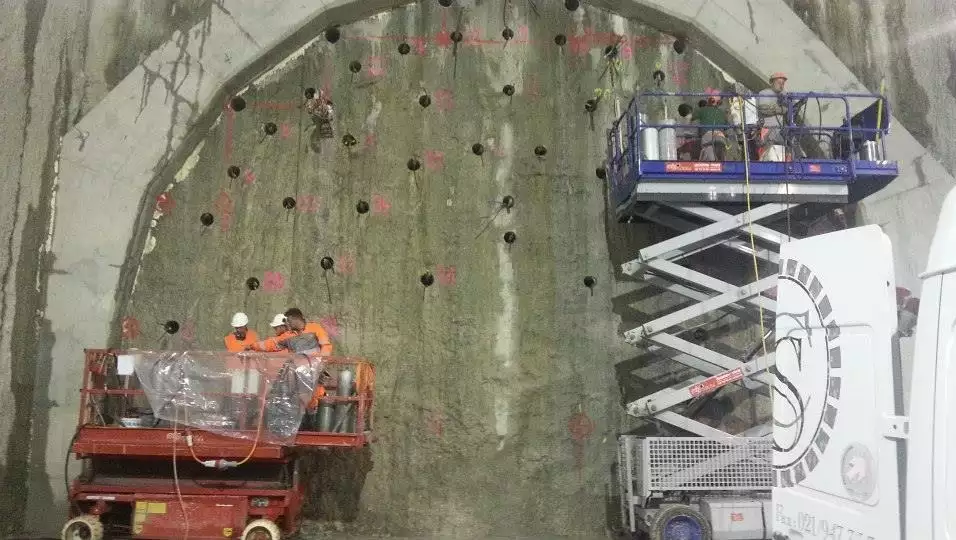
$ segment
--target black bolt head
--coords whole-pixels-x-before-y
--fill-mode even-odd
[[[707,106],[707,100],[703,99],[701,99],[700,101],[699,99],[698,106],[700,108],[702,108]]]
[[[407,43],[401,43],[398,47],[398,52],[402,55],[406,55],[410,53],[411,49],[409,44]]]
[[[665,76],[664,72],[660,70],[657,70],[653,72],[653,76],[654,80],[661,83],[665,81]]]
[[[206,212],[201,214],[200,219],[201,224],[206,227],[211,226],[214,222],[214,216],[210,213]]]
[[[234,96],[230,101],[230,107],[234,112],[239,112],[245,109],[246,105],[246,101],[240,96]]]
[[[597,106],[597,100],[595,99],[588,99],[585,104],[585,110],[588,112],[593,112],[596,110]]]
[[[595,169],[595,173],[598,178],[603,180],[607,178],[607,172],[606,168],[602,166],[603,167],[598,167]]]
[[[610,45],[605,48],[603,53],[606,58],[610,58],[612,59],[617,57],[619,52],[616,46]]]
[[[431,286],[434,282],[434,277],[431,273],[427,272],[420,275],[420,281],[423,286],[427,287]]]
[[[502,92],[507,96],[513,96],[515,92],[515,88],[512,84],[508,84],[503,87]]]
[[[460,31],[454,30],[456,31],[451,32],[450,37],[451,38],[453,42],[457,43],[462,41],[463,37],[462,33]]]
[[[560,46],[564,46],[567,42],[567,37],[563,34],[558,34],[554,37],[554,41],[556,45]]]
[[[591,288],[596,284],[596,281],[594,277],[589,275],[584,277],[583,282],[586,287],[590,289]]]
[[[425,94],[421,96],[420,96],[418,101],[421,107],[426,108],[431,104],[431,99],[429,95]]]
[[[283,207],[288,210],[294,209],[296,205],[296,199],[292,197],[287,197],[283,199],[282,204]]]
[[[421,166],[421,164],[419,160],[415,158],[412,158],[408,160],[407,164],[407,168],[413,172],[419,170]]]
[[[516,234],[512,231],[507,231],[503,236],[504,241],[508,244],[513,244],[516,240]]]
[[[678,106],[678,113],[681,117],[685,117],[692,113],[692,107],[685,103],[683,103]]]
[[[359,61],[355,60],[354,60],[349,63],[349,69],[353,74],[358,72],[361,71],[362,65]]]
[[[346,133],[342,138],[342,143],[347,147],[351,147],[356,145],[357,141],[355,137],[349,133]]]
[[[438,0],[439,5],[443,7],[450,7],[452,3],[452,0]]]
[[[227,168],[227,174],[229,177],[233,179],[238,178],[241,172],[240,168],[234,165]]]
[[[472,151],[475,155],[480,156],[482,155],[484,151],[484,146],[480,143],[476,143],[472,145]]]
[[[325,37],[329,43],[336,43],[340,39],[341,35],[340,31],[337,27],[333,27],[325,30]]]
[[[179,323],[174,320],[168,320],[163,324],[164,330],[167,334],[173,335],[177,333],[180,327]]]
[[[508,27],[505,27],[503,31],[502,32],[502,37],[507,41],[513,38],[514,36],[514,31]]]
[[[547,153],[547,149],[543,146],[539,145],[537,146],[536,146],[534,150],[534,154],[539,157],[544,157]]]
[[[687,44],[685,38],[677,38],[673,44],[673,50],[679,54],[682,54],[686,49]]]
[[[356,205],[356,211],[360,214],[365,214],[369,212],[370,208],[369,203],[361,199]]]
[[[320,265],[322,269],[327,271],[332,269],[334,265],[334,260],[328,256],[324,256],[320,261]]]
[[[317,92],[315,88],[311,87],[305,89],[304,94],[305,98],[308,99],[313,99],[315,96]]]
[[[579,0],[565,0],[565,6],[569,11],[573,11],[577,9],[580,5],[580,4]]]
[[[264,132],[268,135],[272,135],[276,134],[278,129],[276,124],[272,122],[267,122],[269,123],[264,124],[263,128]]]
[[[260,280],[254,277],[251,277],[246,280],[246,286],[248,290],[253,291],[258,289],[260,285]]]
[[[513,208],[515,204],[515,200],[513,196],[507,195],[502,198],[501,205],[502,207],[509,210]]]

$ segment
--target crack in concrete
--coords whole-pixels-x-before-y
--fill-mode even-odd
[[[243,35],[245,37],[252,43],[258,47],[262,47],[255,39],[234,17],[231,12],[224,7],[224,0],[221,2],[213,2],[213,5],[216,7],[231,20]],[[211,16],[208,20],[208,23],[211,27]],[[202,57],[202,53],[200,51],[200,57]]]
[[[749,14],[750,30],[753,35],[755,39],[756,43],[760,44],[760,39],[756,31],[756,26],[753,7],[752,0],[746,0],[747,7]]]

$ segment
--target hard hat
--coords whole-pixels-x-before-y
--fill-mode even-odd
[[[270,327],[274,328],[279,326],[286,325],[287,321],[285,315],[281,313],[275,315],[273,319],[270,323]]]
[[[245,313],[241,312],[236,312],[233,316],[231,320],[231,326],[235,328],[243,327],[248,325],[249,321],[248,317]]]
[[[781,78],[785,81],[788,80],[787,76],[782,72],[775,72],[770,76],[769,81],[772,82],[776,79]]]

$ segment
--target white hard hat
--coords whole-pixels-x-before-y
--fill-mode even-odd
[[[243,327],[248,325],[249,321],[248,317],[245,313],[241,312],[236,312],[233,316],[231,320],[231,326],[235,328]]]
[[[285,315],[281,313],[275,315],[273,319],[270,323],[270,327],[274,328],[279,326],[286,325],[287,323]]]

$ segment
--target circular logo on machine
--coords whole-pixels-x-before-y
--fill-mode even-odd
[[[775,486],[789,487],[800,483],[816,468],[830,441],[830,434],[837,420],[840,391],[841,356],[838,341],[840,329],[833,317],[833,309],[822,282],[809,268],[795,260],[781,260],[777,294],[776,339],[773,396],[773,466],[775,470]],[[780,305],[780,299],[786,299],[786,305]]]
[[[854,498],[862,501],[871,498],[876,486],[876,476],[875,463],[871,454],[867,447],[854,443],[845,449],[841,462],[841,475],[844,486],[849,494]]]

